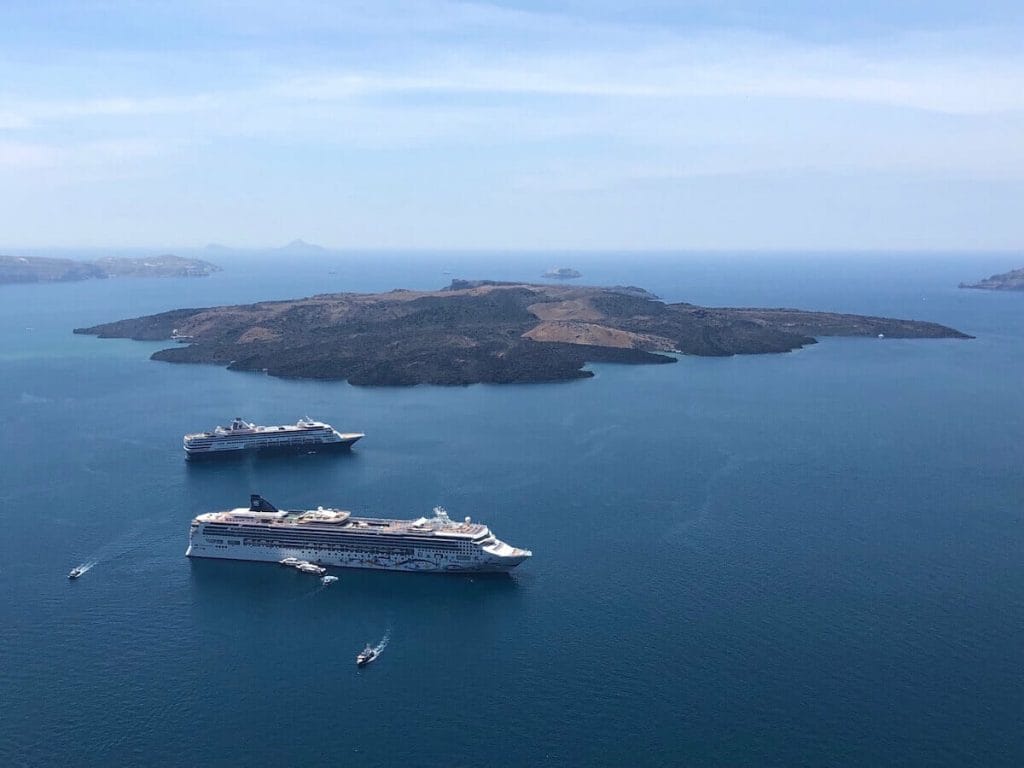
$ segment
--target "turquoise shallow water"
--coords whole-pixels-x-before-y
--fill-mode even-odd
[[[224,272],[200,281],[118,281],[0,288],[0,523],[0,765],[670,765],[1019,765],[1024,763],[1023,409],[1024,296],[958,291],[956,283],[1015,266],[998,255],[892,256],[681,255],[349,254],[278,265],[227,259]],[[159,345],[72,336],[72,327],[154,311],[346,290],[435,287],[456,276],[532,279],[550,265],[580,267],[587,282],[640,284],[670,299],[722,305],[794,306],[914,317],[948,323],[979,337],[972,341],[830,340],[792,354],[721,359],[686,358],[671,366],[595,366],[596,378],[567,384],[460,388],[360,389],[341,383],[286,381],[203,366],[171,366],[146,359]],[[312,579],[268,565],[188,561],[183,557],[189,519],[198,512],[243,504],[252,491],[286,507],[334,503],[367,514],[418,516],[438,504],[489,523],[500,537],[536,553],[511,579],[348,572],[323,591]],[[180,434],[240,415],[273,424],[307,414],[368,435],[351,456],[286,458],[190,466],[181,459]],[[378,663],[357,672],[353,654],[390,628],[391,642]],[[64,575],[86,559],[98,564],[75,584]]]

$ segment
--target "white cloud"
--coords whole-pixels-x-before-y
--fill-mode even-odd
[[[25,170],[55,167],[59,164],[61,153],[60,149],[42,144],[30,142],[8,141],[0,141],[0,168],[27,169]]]
[[[106,178],[123,175],[125,168],[142,159],[164,156],[172,150],[172,146],[146,138],[122,138],[62,144],[33,141],[0,140],[0,170],[4,169],[16,171],[60,171],[60,178],[82,180],[85,172],[92,178]]]
[[[196,4],[189,11],[227,36],[206,48],[198,35],[195,51],[131,50],[22,52],[20,61],[0,59],[0,70],[11,74],[0,90],[0,174],[15,185],[41,173],[48,184],[140,178],[170,179],[188,190],[220,163],[223,194],[239,196],[231,175],[259,185],[266,167],[284,169],[300,191],[326,175],[324,158],[344,156],[344,184],[361,189],[376,184],[374,162],[393,163],[399,188],[409,190],[436,164],[464,181],[450,193],[475,202],[485,183],[487,194],[581,196],[597,191],[623,193],[635,186],[754,174],[823,173],[899,173],[926,179],[1024,180],[1024,53],[1006,42],[1013,30],[957,30],[820,44],[749,32],[703,30],[684,33],[652,26],[612,24],[470,4],[408,2],[400,5],[308,3],[300,10],[268,2]],[[158,12],[176,14],[184,5],[167,1]]]
[[[399,71],[316,70],[286,75],[270,74],[262,85],[167,96],[0,100],[0,130],[22,136],[69,128],[113,139],[142,134],[167,143],[207,143],[226,136],[291,136],[295,139],[368,147],[423,145],[433,143],[557,140],[572,136],[593,137],[625,144],[679,144],[675,137],[691,140],[708,113],[730,112],[738,124],[754,122],[768,99],[794,123],[812,125],[822,102],[861,104],[950,115],[998,116],[1024,112],[1024,66],[1017,60],[867,58],[849,50],[782,46],[777,41],[747,40],[744,48],[735,48],[736,41],[698,41],[669,48],[613,54],[563,57],[544,54],[468,57],[407,65]],[[40,152],[23,148],[6,153],[20,164],[43,163]],[[922,141],[928,142],[927,126],[922,126]],[[716,140],[709,132],[698,143]],[[873,117],[884,128],[886,117]]]

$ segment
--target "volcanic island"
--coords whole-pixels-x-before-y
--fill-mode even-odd
[[[123,277],[204,277],[221,270],[218,266],[202,260],[182,257],[171,254],[149,257],[106,257],[91,261],[83,261],[65,258],[30,257],[0,255],[0,284],[15,283],[52,283]]]
[[[686,303],[667,303],[637,287],[596,287],[454,280],[449,287],[435,291],[396,290],[378,294],[339,293],[244,305],[183,309],[77,329],[73,332],[107,338],[179,342],[176,346],[153,353],[152,359],[170,362],[218,364],[239,371],[261,371],[273,376],[346,381],[354,385],[385,386],[427,384],[442,385],[549,382],[593,376],[584,366],[589,362],[672,363],[679,354],[710,356],[788,352],[815,343],[816,337],[847,336],[917,339],[966,339],[971,337],[952,328],[929,322],[789,309],[709,308]]]
[[[1024,268],[1012,270],[1008,272],[994,275],[974,283],[970,283],[960,282],[959,288],[1005,291],[1024,291]]]

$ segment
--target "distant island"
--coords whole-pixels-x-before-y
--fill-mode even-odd
[[[574,269],[563,267],[556,267],[550,269],[543,273],[542,277],[546,278],[563,279],[573,279],[582,277],[582,274],[578,271]]]
[[[132,258],[120,257],[107,257],[91,261],[83,261],[61,258],[10,256],[0,255],[0,284],[51,282],[64,282],[117,277],[203,277],[220,270],[217,266],[205,261],[170,255]]]
[[[296,239],[284,245],[275,247],[247,248],[236,248],[218,243],[210,243],[206,245],[204,250],[210,254],[230,254],[238,252],[247,253],[256,253],[291,256],[311,256],[329,254],[331,250],[323,246],[307,242],[301,239]]]
[[[1024,268],[995,275],[975,283],[968,283],[960,282],[959,288],[1010,291],[1024,291]]]
[[[285,254],[308,255],[317,255],[329,253],[329,249],[323,246],[305,241],[300,238],[292,241],[285,245],[270,250],[275,252]]]
[[[610,288],[453,280],[449,287],[438,291],[395,290],[379,294],[326,294],[300,299],[198,309],[182,309],[78,329],[73,332],[108,338],[180,341],[181,345],[156,352],[151,358],[170,362],[223,364],[233,370],[258,371],[281,377],[344,380],[356,385],[389,385],[545,382],[592,376],[583,367],[587,362],[670,363],[676,360],[663,352],[713,356],[785,352],[815,343],[815,336],[856,336],[896,338],[971,338],[964,333],[935,323],[787,309],[707,308],[685,303],[667,304],[636,286]]]

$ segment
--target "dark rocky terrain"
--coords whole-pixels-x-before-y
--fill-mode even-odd
[[[587,362],[668,363],[676,359],[663,352],[713,356],[790,351],[815,342],[815,336],[860,336],[896,338],[970,338],[961,332],[935,323],[788,309],[707,308],[689,304],[666,304],[642,289],[631,287],[604,288],[454,280],[449,288],[432,292],[397,290],[381,294],[325,294],[302,299],[200,309],[183,309],[74,330],[106,338],[180,341],[181,345],[155,353],[152,358],[171,362],[218,363],[236,370],[263,371],[275,376],[346,380],[359,385],[463,384],[556,381],[593,375],[582,369]]]
[[[995,275],[975,283],[960,283],[959,288],[1012,291],[1024,291],[1024,268]]]
[[[107,257],[92,261],[83,261],[61,258],[5,256],[0,254],[0,284],[7,283],[63,282],[116,277],[201,277],[219,271],[219,267],[205,261],[170,255],[137,258]]]

